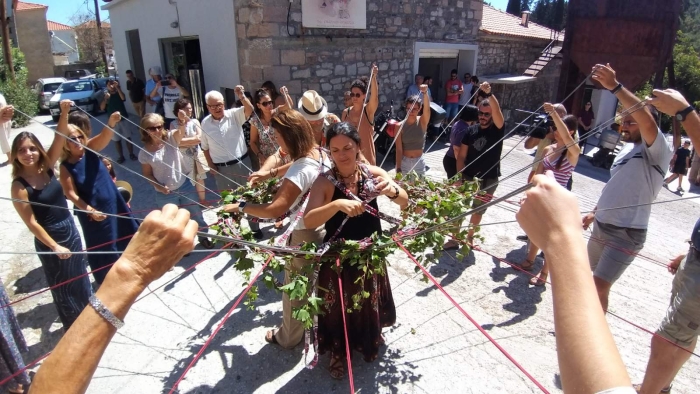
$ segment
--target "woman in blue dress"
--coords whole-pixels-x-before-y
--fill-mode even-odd
[[[82,112],[77,111],[69,115],[70,107],[73,103],[69,100],[65,100],[60,103],[61,115],[57,128],[59,132],[66,134],[69,138],[81,143],[66,142],[63,149],[64,157],[60,174],[60,181],[66,196],[78,209],[92,213],[76,212],[81,225],[86,245],[90,251],[115,252],[104,254],[88,254],[88,261],[94,278],[98,285],[102,283],[109,270],[108,266],[114,263],[120,256],[119,251],[124,251],[139,225],[132,216],[131,211],[117,189],[107,169],[98,155],[90,150],[84,149],[84,145],[97,152],[103,150],[109,143],[113,135],[112,130],[121,119],[119,112],[111,114],[107,125],[98,136],[90,138],[90,121]],[[121,217],[109,216],[104,214],[123,216]]]

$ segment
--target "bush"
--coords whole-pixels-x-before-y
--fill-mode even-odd
[[[38,97],[27,84],[28,72],[26,66],[26,62],[23,53],[17,48],[12,48],[13,66],[15,73],[15,81],[11,80],[6,66],[4,61],[0,61],[0,91],[4,96],[8,104],[12,104],[16,110],[12,121],[19,127],[25,126],[30,123],[30,118],[20,113],[20,111],[32,117],[36,115],[38,110]],[[0,47],[0,59],[3,59],[3,54]]]

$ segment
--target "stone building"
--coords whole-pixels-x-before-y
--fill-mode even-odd
[[[28,80],[31,84],[39,78],[46,77],[52,77],[54,74],[53,65],[54,65],[49,33],[46,16],[48,6],[20,1],[16,5],[14,23],[16,29],[17,45],[24,54],[28,71]]]

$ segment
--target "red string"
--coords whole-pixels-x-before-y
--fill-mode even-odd
[[[173,393],[189,371],[203,354],[204,352],[211,343],[217,334],[251,288],[254,283],[272,259],[273,255],[271,252],[268,258],[256,275],[252,278],[244,291],[229,310],[205,343],[203,345],[194,358],[186,368],[183,373],[170,390],[169,394]]]
[[[444,289],[438,282],[415,258],[403,245],[400,241],[396,241],[397,246],[405,252],[409,259],[413,261],[433,283],[448,299],[486,338],[503,354],[543,392],[549,394],[548,390],[543,386],[529,373],[502,347],[459,305]]]
[[[351,353],[347,328],[346,313],[345,305],[344,300],[344,295],[340,273],[341,266],[340,265],[340,258],[336,259],[337,272],[339,288],[339,296],[342,310],[342,314],[344,326],[345,341],[346,353],[346,359],[348,367],[349,380],[350,384],[351,394],[355,394],[354,381],[351,360]]]
[[[700,358],[700,355],[693,352],[677,344],[658,334],[625,319],[620,316],[608,311],[607,313],[635,327],[652,335],[662,339],[671,344],[699,358]],[[515,264],[508,261],[492,254],[482,249],[477,246],[473,246],[472,249],[479,251],[506,264],[510,265],[511,267],[528,275],[532,277],[537,277],[538,275],[528,271],[523,270],[520,265]],[[543,281],[551,286],[551,282],[546,280]]]

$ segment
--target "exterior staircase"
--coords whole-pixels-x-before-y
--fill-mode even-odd
[[[525,76],[535,77],[543,68],[547,66],[552,59],[553,59],[561,52],[562,48],[560,38],[561,32],[555,31],[553,30],[550,37],[552,40],[548,45],[542,52],[539,58],[535,62],[531,64],[528,68],[523,74]]]

